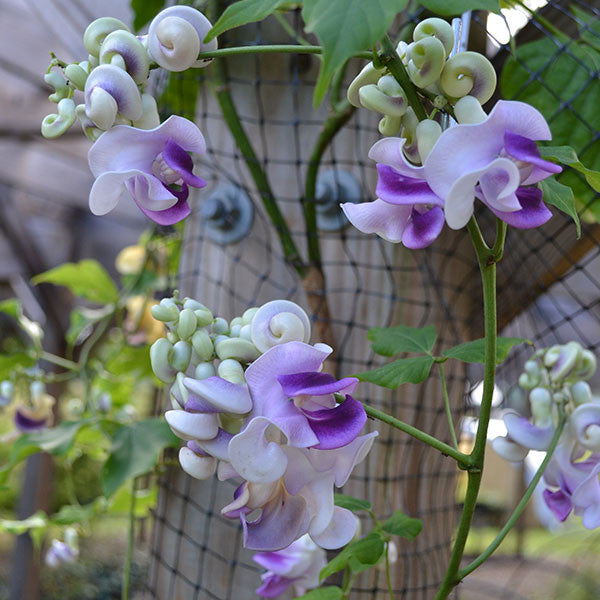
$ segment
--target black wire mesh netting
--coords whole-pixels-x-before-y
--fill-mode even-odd
[[[381,364],[365,340],[368,328],[400,324],[437,327],[439,348],[482,336],[481,293],[476,261],[465,232],[446,231],[431,248],[415,252],[348,228],[337,231],[319,231],[325,279],[323,299],[328,305],[338,375],[349,375]],[[180,276],[181,293],[193,296],[227,319],[274,298],[289,298],[309,309],[305,285],[288,263],[241,154],[229,132],[211,92],[210,70],[177,76],[180,92],[198,86],[197,122],[206,137],[209,153],[198,169],[210,184],[196,199],[195,210],[187,222]],[[539,230],[509,233],[506,252],[499,271],[499,320],[505,330],[543,345],[575,339],[597,351],[600,323],[597,304],[600,290],[598,226],[593,223],[595,197],[572,178],[580,207],[589,206],[582,237],[577,241],[573,224],[561,213]],[[588,95],[598,95],[596,48],[600,47],[599,10],[583,2],[554,3],[533,16],[525,9],[516,47],[539,42],[554,45],[554,54],[544,50],[542,65],[536,51],[513,54],[500,29],[513,26],[507,19],[492,29],[485,13],[473,14],[470,48],[485,49],[501,73],[503,97],[523,98],[535,105],[541,97],[547,104],[540,107],[554,129],[556,144],[572,144],[589,165],[600,158],[598,115],[590,111]],[[253,599],[261,573],[250,552],[243,549],[239,523],[221,516],[220,509],[231,501],[235,483],[193,480],[175,466],[162,477],[155,519],[148,596],[160,599]],[[242,123],[254,146],[298,247],[303,250],[307,240],[302,213],[305,177],[313,147],[327,115],[327,108],[312,109],[312,94],[318,68],[317,57],[269,55],[228,58],[229,86]],[[395,599],[432,599],[445,570],[458,506],[454,494],[456,473],[453,462],[408,437],[377,424],[380,435],[368,458],[357,468],[343,492],[370,500],[379,516],[398,508],[424,521],[424,530],[415,542],[401,541],[392,577]],[[421,386],[404,385],[395,393],[361,383],[356,396],[448,442],[450,437],[443,406],[438,373]],[[375,165],[367,157],[368,148],[379,138],[376,116],[357,110],[326,151],[319,171],[350,174],[360,183],[362,201],[373,200],[376,178]],[[200,209],[203,195],[224,182],[238,186],[253,200],[255,215],[251,232],[236,244],[222,245],[212,242]],[[292,42],[279,22],[273,19],[242,29],[226,42],[237,45]],[[465,394],[479,373],[468,373],[459,365],[448,365],[449,391],[456,426],[464,412]],[[373,568],[357,580],[352,599],[387,598],[386,573]],[[522,363],[526,350],[516,352],[500,371],[500,384],[509,386]],[[559,84],[549,75],[559,61],[570,61],[559,70],[577,73],[581,83]],[[481,213],[483,228],[493,236],[493,220]],[[288,14],[286,24],[299,31],[299,15]],[[360,66],[351,60],[346,80],[350,81]],[[583,41],[570,43],[561,32]],[[535,98],[527,92],[537,85]],[[569,24],[552,25],[560,18]]]

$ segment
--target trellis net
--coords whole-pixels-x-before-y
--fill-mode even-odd
[[[482,336],[481,295],[476,262],[465,231],[446,231],[431,248],[414,252],[347,228],[336,231],[319,231],[326,284],[321,300],[328,304],[338,374],[346,375],[367,370],[380,363],[365,340],[368,329],[396,324],[436,326],[440,348]],[[189,94],[197,90],[196,121],[205,135],[209,152],[200,169],[210,186],[196,198],[195,209],[186,226],[180,277],[181,294],[195,297],[228,320],[250,307],[275,298],[289,298],[308,308],[306,285],[284,258],[276,232],[264,209],[243,157],[227,129],[213,95],[210,69],[172,77],[164,97],[173,112],[190,111]],[[553,131],[555,145],[571,144],[587,164],[600,168],[599,114],[600,11],[589,3],[576,1],[513,9],[501,18],[478,12],[471,16],[470,48],[486,52],[498,70],[501,97],[526,100],[543,111]],[[524,336],[540,346],[576,339],[595,352],[600,342],[600,273],[596,198],[575,172],[563,176],[573,187],[585,221],[581,238],[577,240],[572,222],[559,213],[544,227],[526,232],[509,232],[505,256],[499,267],[499,319],[504,334]],[[243,549],[240,524],[221,515],[219,510],[231,500],[235,484],[194,480],[174,466],[161,479],[152,546],[148,597],[216,600],[253,598],[261,573],[250,552]],[[314,56],[271,55],[227,58],[228,85],[243,124],[299,248],[304,252],[307,237],[303,222],[304,180],[313,148],[329,108],[312,109],[312,97],[319,61]],[[445,571],[458,504],[454,491],[457,472],[452,461],[407,437],[378,424],[379,438],[371,454],[357,469],[343,492],[369,499],[380,516],[398,508],[424,521],[424,530],[415,542],[401,542],[392,578],[395,599],[431,599]],[[376,179],[375,165],[367,157],[368,148],[379,138],[374,115],[358,110],[326,149],[319,171],[350,174],[359,182],[363,202],[373,198]],[[420,386],[402,385],[395,393],[361,383],[357,397],[449,442],[438,376]],[[236,185],[253,201],[255,212],[252,230],[240,242],[224,246],[213,242],[201,209],[203,194],[226,183]],[[273,17],[261,24],[244,27],[222,45],[293,43],[289,30],[301,33],[299,13],[287,13],[285,29]],[[465,399],[480,374],[454,365],[449,371],[449,392],[457,427],[466,407]],[[358,580],[351,598],[371,599],[388,597],[384,573],[374,568]],[[509,390],[529,349],[515,351],[499,372],[499,387]],[[398,31],[409,31],[417,16],[412,14],[398,21]],[[493,221],[482,213],[483,230],[493,236]],[[360,66],[351,60],[345,80],[349,83]],[[516,53],[508,42],[507,28],[515,34]]]

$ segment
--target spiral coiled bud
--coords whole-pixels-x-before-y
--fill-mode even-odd
[[[415,28],[413,34],[413,41],[417,42],[428,37],[434,37],[440,41],[444,48],[446,56],[449,56],[454,45],[454,33],[450,24],[442,19],[433,17],[423,20]]]
[[[407,49],[407,53],[408,61],[407,70],[411,80],[418,88],[425,88],[437,82],[445,66],[446,53],[443,45],[441,41],[435,37],[424,37],[418,41],[410,44]]]
[[[460,98],[467,95],[474,96],[482,105],[492,97],[495,90],[497,81],[496,73],[490,61],[484,56],[476,52],[466,51],[457,54],[447,60],[440,76],[440,85],[445,94],[454,98]]]
[[[85,47],[90,56],[98,58],[102,43],[107,36],[114,31],[123,30],[129,32],[127,25],[118,19],[110,17],[102,17],[89,24],[84,33],[83,42]]]
[[[127,31],[121,30],[117,30],[108,34],[102,43],[100,48],[99,59],[99,64],[113,64],[122,68],[129,74],[136,83],[145,83],[148,77],[149,69],[149,59],[145,48],[135,35]]]
[[[252,341],[258,350],[263,353],[273,346],[291,341],[301,341],[307,343],[310,338],[311,329],[309,319],[304,310],[294,303],[287,300],[275,300],[261,306],[252,319],[251,330]]]
[[[73,124],[77,117],[75,104],[71,98],[64,98],[57,103],[58,114],[52,114],[48,115],[43,119],[41,127],[41,132],[44,137],[48,139],[54,139],[64,134]]]
[[[148,33],[148,50],[151,56],[156,63],[167,70],[176,72],[185,70],[191,67],[202,67],[208,65],[207,61],[197,60],[199,52],[215,50],[217,46],[216,38],[204,45],[203,40],[212,26],[209,20],[200,12],[190,7],[184,6],[174,6],[161,11],[151,22]]]

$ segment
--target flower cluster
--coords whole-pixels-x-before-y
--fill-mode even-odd
[[[454,41],[451,27],[442,19],[428,19],[417,25],[412,44],[400,43],[397,50],[414,85],[435,96],[433,103],[436,109],[451,104],[458,124],[444,130],[431,117],[420,121],[409,106],[404,92],[392,76],[370,64],[358,76],[349,88],[348,97],[351,103],[384,113],[379,130],[385,135],[401,134],[378,141],[370,150],[369,157],[376,161],[379,176],[376,201],[360,204],[346,203],[341,206],[351,223],[365,233],[376,233],[388,241],[401,242],[408,248],[417,249],[430,245],[440,233],[445,221],[452,230],[464,227],[473,214],[475,198],[480,200],[499,218],[514,227],[525,229],[540,226],[552,216],[542,199],[542,192],[535,184],[561,171],[561,167],[542,159],[535,141],[552,139],[550,130],[543,116],[533,107],[521,102],[499,101],[487,116],[481,105],[491,99],[496,83],[494,69],[485,57],[475,52],[462,52],[447,58]]]
[[[12,404],[14,411],[14,423],[17,430],[23,433],[30,433],[44,429],[52,424],[55,398],[47,393],[44,382],[34,378],[41,374],[37,369],[31,369],[26,372],[26,378],[20,379],[15,383],[8,380],[0,382],[0,408]]]
[[[144,214],[161,225],[169,225],[184,219],[190,211],[187,201],[190,186],[200,188],[206,185],[205,181],[192,173],[193,163],[188,152],[205,153],[205,140],[195,124],[178,116],[172,116],[161,125],[155,99],[147,90],[149,72],[154,67],[159,66],[171,71],[181,71],[191,67],[205,66],[207,61],[197,61],[199,52],[216,49],[216,40],[204,45],[202,41],[211,28],[210,22],[198,10],[185,6],[174,6],[161,11],[152,21],[147,35],[137,37],[118,19],[107,17],[96,20],[89,25],[83,36],[84,45],[89,54],[87,60],[69,65],[54,58],[44,79],[56,91],[48,98],[57,104],[58,113],[49,115],[42,122],[42,135],[51,139],[62,135],[76,120],[80,122],[86,135],[95,142],[89,154],[89,163],[96,180],[90,193],[90,209],[94,214],[102,215],[112,210],[123,197],[130,195]],[[76,105],[74,100],[78,98],[82,101]]]
[[[322,548],[339,548],[350,541],[356,529],[356,520],[350,511],[334,505],[333,489],[344,485],[355,465],[365,458],[378,432],[359,435],[366,421],[366,414],[361,404],[350,396],[359,381],[352,377],[338,379],[322,371],[323,363],[333,349],[322,343],[310,344],[310,322],[305,312],[293,302],[279,299],[249,310],[229,323],[194,300],[164,299],[152,309],[154,317],[166,323],[169,332],[150,347],[153,371],[163,381],[173,384],[170,391],[172,408],[165,416],[173,431],[188,443],[180,450],[179,459],[183,469],[195,478],[206,479],[216,472],[220,480],[235,478],[241,481],[230,504],[221,510],[225,516],[242,520],[245,547],[272,552],[287,547],[306,533]]]
[[[53,569],[62,565],[75,562],[79,556],[78,537],[76,530],[69,526],[65,531],[64,540],[53,539],[50,547],[46,553],[45,558],[45,564]]]
[[[516,461],[523,460],[530,450],[547,450],[554,435],[560,414],[565,412],[567,419],[565,427],[543,476],[543,480],[546,487],[543,494],[544,500],[553,513],[560,521],[564,521],[572,511],[582,517],[583,525],[590,530],[600,525],[600,401],[594,398],[587,380],[592,376],[596,369],[596,357],[589,351],[584,349],[576,341],[537,351],[533,358],[525,363],[524,372],[519,379],[519,385],[529,391],[532,421],[515,413],[505,414],[504,421],[509,435],[493,440],[494,449],[507,460]]]

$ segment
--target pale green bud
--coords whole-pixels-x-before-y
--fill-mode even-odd
[[[421,121],[417,126],[416,133],[418,149],[422,164],[423,164],[441,135],[442,131],[440,124],[435,121],[428,119]]]
[[[407,71],[412,82],[419,88],[425,88],[434,83],[439,79],[445,64],[446,54],[444,46],[440,40],[435,37],[425,37],[417,41],[412,43],[408,46],[407,53],[409,60],[407,67]]]
[[[251,341],[252,341],[252,333],[251,324],[246,324],[241,328],[239,337],[246,340]]]
[[[584,404],[590,403],[593,399],[591,389],[588,383],[584,381],[579,381],[571,386],[570,390],[574,403],[578,406]]]
[[[212,313],[207,307],[200,309],[195,309],[194,312],[197,318],[197,322],[199,327],[204,327],[209,325],[214,322],[214,317]]]
[[[244,370],[241,364],[237,361],[233,359],[225,359],[219,364],[217,372],[220,377],[232,383],[238,384],[245,383]]]
[[[529,397],[533,419],[536,425],[541,425],[548,422],[552,415],[552,396],[547,389],[538,387],[531,390]]]
[[[423,20],[415,27],[413,34],[413,40],[418,41],[424,38],[433,36],[441,42],[447,57],[451,52],[454,45],[454,33],[451,25],[442,19],[433,17]]]
[[[253,343],[242,338],[228,338],[223,340],[215,341],[215,349],[218,357],[222,360],[232,358],[244,363],[248,363],[256,359],[260,354],[260,353]]]
[[[203,329],[199,329],[194,332],[191,338],[192,347],[199,360],[203,362],[208,361],[213,358],[214,348],[213,343],[207,331]]]
[[[179,314],[179,318],[176,332],[180,339],[187,340],[193,335],[197,328],[197,318],[193,310],[184,308]]]
[[[212,325],[211,329],[214,334],[218,335],[225,334],[229,329],[228,323],[225,319],[220,317],[216,317]]]
[[[64,77],[56,71],[52,71],[44,75],[44,79],[46,83],[55,89],[55,92],[49,96],[49,100],[57,104],[62,99],[70,95],[71,91]]]
[[[440,85],[445,94],[454,98],[460,98],[467,95],[474,96],[482,105],[492,97],[496,87],[497,77],[494,67],[486,57],[476,52],[466,51],[457,54],[447,60],[440,76]]]
[[[576,364],[574,376],[586,381],[595,373],[597,365],[596,357],[590,350],[585,349],[581,351]]]
[[[173,352],[170,361],[171,366],[177,371],[185,371],[189,366],[191,358],[192,346],[187,342],[180,340],[173,345]]]
[[[179,309],[173,300],[169,298],[163,298],[158,305],[153,305],[151,308],[151,313],[154,318],[160,321],[165,322],[176,321],[179,316]]]
[[[459,99],[454,106],[454,111],[458,124],[475,124],[483,122],[487,119],[487,115],[481,106],[481,103],[473,96],[468,95]]]
[[[240,335],[241,330],[242,326],[241,324],[234,324],[236,325],[231,325],[230,330],[230,336],[233,337],[239,337]]]
[[[99,55],[101,45],[107,35],[114,31],[120,30],[129,31],[129,28],[123,22],[118,19],[110,17],[102,17],[89,24],[84,33],[83,42],[86,49],[91,56],[97,58]]]
[[[80,90],[84,90],[86,81],[89,73],[82,65],[87,64],[86,62],[79,64],[69,64],[64,70],[66,76],[72,83],[76,88]]]
[[[402,117],[406,112],[408,105],[405,95],[401,88],[399,94],[394,96],[390,96],[385,93],[376,84],[371,84],[362,87],[359,92],[359,97],[362,105],[367,109],[387,115],[398,117]]]
[[[174,344],[178,341],[179,341],[179,337],[176,333],[169,331],[166,336],[167,340]]]
[[[397,135],[402,124],[402,117],[395,117],[386,115],[378,122],[378,129],[381,134],[389,137]]]
[[[71,98],[63,98],[57,105],[58,114],[51,114],[46,116],[43,120],[41,126],[41,132],[44,137],[48,139],[53,139],[58,137],[65,133],[73,124],[77,117],[75,104]]]
[[[195,369],[195,374],[194,372],[195,379],[201,380],[215,375],[216,371],[214,366],[212,362],[204,362],[197,365]]]
[[[244,312],[242,316],[242,321],[243,325],[247,325],[251,323],[255,315],[258,311],[260,307],[251,307]]]
[[[187,296],[184,300],[183,304],[183,308],[193,310],[206,309],[206,306],[195,300],[188,297]]]
[[[153,371],[157,378],[166,383],[170,383],[175,380],[176,372],[170,365],[169,359],[173,352],[173,345],[166,338],[160,338],[150,347],[150,358]]]
[[[231,320],[230,325],[231,328],[235,327],[233,326],[238,326],[241,328],[244,324],[242,317],[240,317],[238,316]]]
[[[383,75],[384,70],[374,68],[372,61],[364,67],[351,83],[348,89],[347,94],[348,102],[359,109],[361,105],[359,94],[360,89],[365,85],[376,84],[381,76]]]
[[[154,129],[160,125],[160,120],[156,100],[152,95],[145,93],[141,94],[142,102],[142,117],[133,123],[134,127],[141,129]]]

